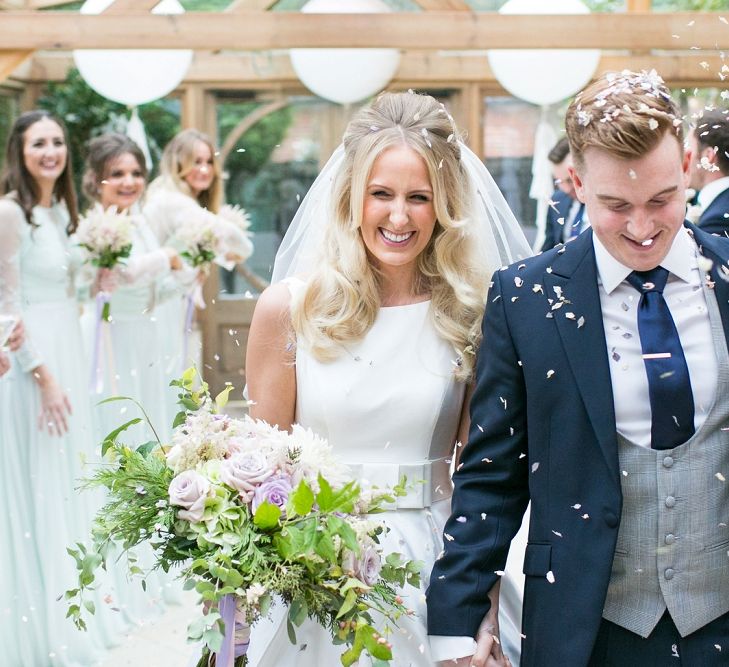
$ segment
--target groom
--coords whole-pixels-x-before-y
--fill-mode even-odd
[[[497,652],[488,620],[494,616],[487,596],[503,570],[509,544],[531,499],[531,522],[523,569],[526,576],[521,665],[539,667],[720,665],[729,663],[729,394],[729,242],[684,223],[685,188],[691,154],[683,155],[680,115],[663,81],[654,73],[625,72],[605,76],[585,89],[569,106],[566,123],[574,164],[572,175],[579,199],[584,202],[593,228],[571,243],[496,273],[488,300],[471,409],[471,433],[453,482],[452,515],[445,529],[444,554],[435,564],[428,593],[428,622],[434,654],[447,665],[487,665],[481,655]],[[471,660],[474,636],[479,638],[477,657]]]

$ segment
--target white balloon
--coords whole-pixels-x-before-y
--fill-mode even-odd
[[[395,49],[363,49],[291,49],[290,54],[292,65],[298,77],[307,88],[320,97],[342,104],[347,104],[359,101],[371,96],[385,88],[396,72],[400,63],[400,52]],[[392,11],[382,0],[311,0],[300,11],[308,13],[369,13],[387,12]]]
[[[98,93],[108,99],[130,106],[135,106],[156,100],[166,95],[176,88],[184,77],[192,61],[193,54],[192,50],[165,50],[129,49],[123,50],[85,49],[73,51],[75,63],[85,81]],[[177,14],[184,13],[184,9],[177,0],[162,0],[151,12],[155,14]],[[80,11],[84,14],[99,14],[111,4],[112,0],[86,0]]]
[[[591,79],[599,63],[600,49],[504,49],[489,51],[488,58],[493,73],[504,88],[515,97],[539,105],[546,105],[559,102],[581,90]],[[498,11],[503,14],[587,14],[590,10],[579,0],[509,0]]]

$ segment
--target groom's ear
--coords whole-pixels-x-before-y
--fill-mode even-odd
[[[584,192],[584,182],[582,178],[576,170],[574,165],[568,167],[568,171],[573,183],[577,197],[581,203],[585,203]]]

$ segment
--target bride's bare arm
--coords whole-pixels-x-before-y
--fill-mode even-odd
[[[258,300],[251,325],[246,354],[246,379],[249,399],[252,403],[249,410],[251,416],[277,425],[284,430],[290,429],[295,417],[296,389],[294,338],[290,322],[290,292],[285,284],[279,283],[265,289]]]

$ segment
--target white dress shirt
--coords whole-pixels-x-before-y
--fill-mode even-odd
[[[729,188],[729,176],[726,176],[707,183],[700,191],[697,197],[697,202],[701,209],[705,210],[721,192]]]
[[[611,377],[617,431],[635,444],[649,448],[651,437],[651,414],[647,376],[643,359],[637,322],[637,309],[640,293],[625,280],[632,270],[616,260],[593,233],[593,241],[597,266],[599,290]],[[701,284],[704,275],[698,264],[698,248],[687,230],[682,227],[677,234],[669,251],[661,264],[670,274],[663,294],[679,333],[691,380],[695,411],[694,423],[697,430],[703,424],[714,400],[716,389],[717,364],[706,301]],[[476,645],[472,637],[430,636],[431,655],[437,662],[473,655]]]
[[[613,258],[597,237],[593,234],[601,304],[611,376],[617,431],[634,443],[644,447],[650,447],[651,417],[647,375],[643,359],[637,322],[637,308],[641,294],[625,280],[632,270]],[[696,430],[702,425],[712,405],[716,390],[717,359],[715,354],[705,296],[701,284],[703,274],[698,265],[698,249],[688,231],[682,227],[677,234],[672,245],[661,266],[670,272],[663,294],[673,318],[683,347],[691,381],[695,410],[694,423]]]

